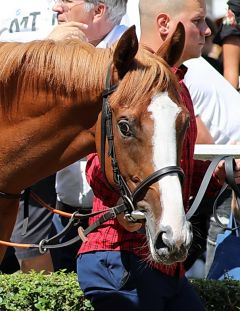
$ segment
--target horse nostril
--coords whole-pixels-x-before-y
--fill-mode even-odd
[[[155,248],[159,250],[159,249],[164,248],[168,248],[168,244],[167,246],[163,240],[163,234],[167,232],[163,231],[159,233],[156,239],[155,244]]]

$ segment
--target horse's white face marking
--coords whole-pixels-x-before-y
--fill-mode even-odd
[[[156,170],[169,166],[177,164],[177,160],[176,125],[176,119],[181,110],[169,97],[167,93],[161,93],[153,97],[148,109],[154,122],[154,133],[152,138],[153,152],[153,163]],[[170,228],[171,234],[164,238],[169,239],[171,244],[173,243],[179,248],[186,240],[187,231],[186,221],[184,209],[183,205],[181,185],[178,176],[175,174],[170,174],[159,180],[158,185],[160,193],[161,205],[162,210],[160,219],[158,219],[158,224],[154,219],[157,232],[164,231],[166,227]],[[149,228],[151,232],[153,228]]]

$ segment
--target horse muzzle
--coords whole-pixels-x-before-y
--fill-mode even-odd
[[[171,227],[165,227],[159,232],[154,235],[148,228],[146,223],[146,232],[150,249],[151,256],[154,261],[168,265],[174,264],[175,263],[184,261],[187,257],[189,248],[190,248],[192,241],[193,233],[192,235],[191,224],[187,221],[182,231],[182,234],[177,238],[173,238],[173,232]]]

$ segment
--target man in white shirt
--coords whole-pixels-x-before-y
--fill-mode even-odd
[[[196,59],[188,60],[185,64],[188,68],[184,80],[190,92],[194,106],[195,115],[207,126],[215,144],[234,144],[240,142],[240,128],[239,124],[240,114],[240,95],[235,88],[204,59],[201,57]],[[203,209],[211,215],[207,239],[207,247],[205,269],[205,277],[207,275],[212,263],[214,257],[216,245],[216,239],[218,234],[223,232],[223,230],[216,222],[215,218],[211,214],[213,203],[207,196],[202,203]],[[226,190],[222,196],[217,207],[218,211],[217,212],[221,222],[227,225],[229,220],[232,193],[231,190]],[[200,138],[197,143],[203,143]]]
[[[240,111],[240,95],[232,85],[220,74],[202,57],[189,60],[184,63],[189,68],[185,76],[184,80],[187,85],[193,101],[195,114],[196,116],[200,116],[202,120],[209,130],[213,139],[215,144],[230,144],[237,141],[240,141],[240,129],[239,125]]]

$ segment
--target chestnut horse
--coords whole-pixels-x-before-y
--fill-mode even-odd
[[[156,55],[145,48],[139,46],[134,26],[125,32],[116,45],[108,49],[97,49],[89,44],[74,40],[55,42],[50,40],[36,41],[25,43],[0,43],[0,147],[0,191],[12,194],[19,194],[22,190],[92,152],[101,152],[100,141],[101,127],[96,125],[100,122],[102,95],[108,69],[111,63],[111,82],[118,85],[113,93],[109,95],[109,102],[112,112],[112,120],[116,155],[121,173],[130,190],[134,190],[140,182],[156,171],[165,167],[178,165],[181,154],[181,149],[185,128],[188,121],[188,114],[180,99],[178,82],[170,67],[174,65],[180,57],[184,46],[184,28],[180,23],[174,34]],[[151,254],[154,260],[169,263],[185,259],[191,240],[191,228],[186,220],[183,206],[181,184],[177,173],[172,172],[150,185],[136,204],[146,215],[148,237]],[[9,240],[17,213],[18,199],[0,198],[0,239]],[[106,175],[110,183],[114,185],[110,158],[106,157]],[[5,253],[1,246],[1,257]],[[165,243],[161,248],[159,240]]]

